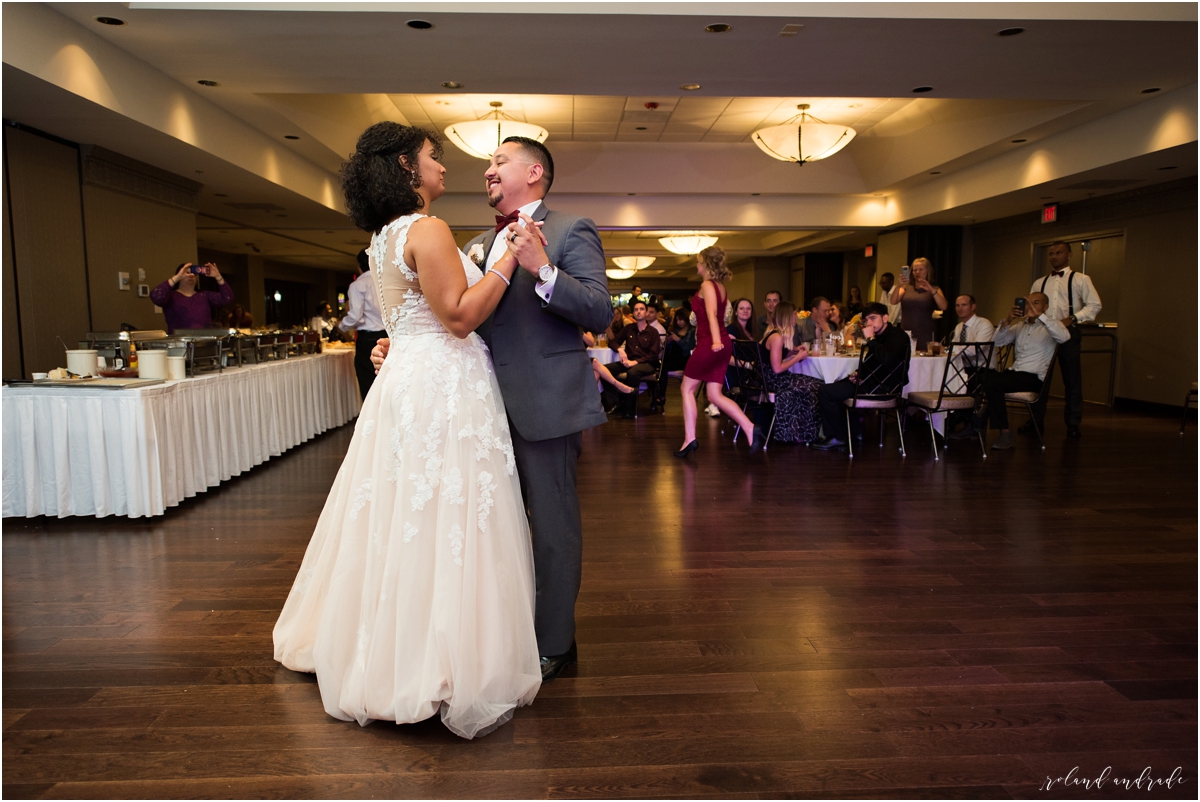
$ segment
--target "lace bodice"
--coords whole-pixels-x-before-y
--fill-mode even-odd
[[[411,224],[426,215],[414,213],[400,217],[384,226],[379,232],[373,235],[369,251],[369,257],[379,296],[384,324],[389,337],[436,333],[448,333],[429,306],[422,291],[417,273],[404,262],[403,254]],[[468,285],[472,286],[482,278],[482,273],[465,255],[459,252]]]

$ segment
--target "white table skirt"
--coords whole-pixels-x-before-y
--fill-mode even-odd
[[[587,350],[589,357],[596,359],[602,364],[608,364],[617,361],[617,353],[610,348],[606,347],[589,347]]]
[[[140,517],[164,514],[165,510],[355,417],[361,405],[351,350],[341,350],[223,371],[139,389],[5,387],[3,391],[3,517],[90,515]]]
[[[827,383],[832,383],[847,377],[857,369],[860,360],[856,357],[809,357],[791,367],[789,371],[818,378]],[[945,367],[945,356],[913,356],[909,366],[909,381],[902,393],[906,396],[913,391],[929,391],[936,392],[940,389]],[[940,433],[944,432],[945,413],[938,413],[933,416],[935,429]]]

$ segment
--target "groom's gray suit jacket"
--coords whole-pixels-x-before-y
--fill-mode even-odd
[[[534,291],[538,280],[525,269],[518,269],[492,316],[477,331],[489,347],[508,416],[523,439],[537,441],[565,436],[607,421],[580,331],[602,332],[610,325],[612,314],[603,252],[597,229],[591,220],[549,210],[543,202],[531,216],[534,221],[543,221],[542,232],[547,241],[546,254],[558,272],[549,304]],[[488,255],[497,234],[491,230],[473,239],[465,250],[478,243]]]

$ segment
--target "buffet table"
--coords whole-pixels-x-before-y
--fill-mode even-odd
[[[355,417],[361,404],[353,363],[352,348],[232,369],[138,389],[58,388],[17,385],[3,389],[3,516],[155,516],[189,498]]]

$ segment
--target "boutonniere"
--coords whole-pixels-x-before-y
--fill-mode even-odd
[[[485,259],[485,254],[482,244],[476,243],[469,249],[468,256],[477,266],[483,266]]]

